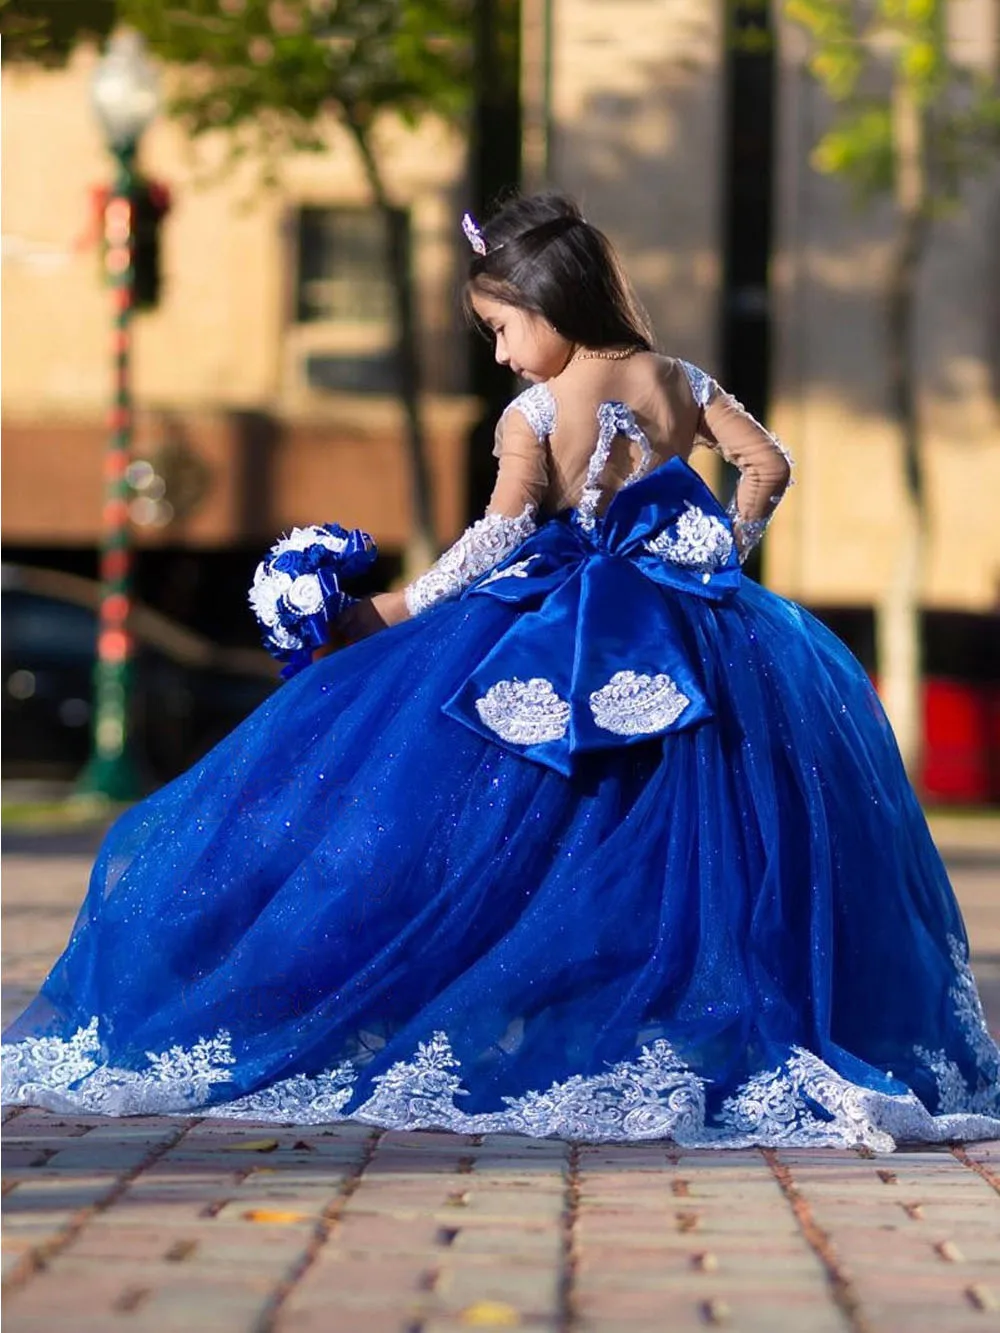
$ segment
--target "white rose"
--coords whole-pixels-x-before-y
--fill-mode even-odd
[[[322,610],[324,599],[319,579],[314,573],[298,576],[284,594],[285,604],[292,610],[304,616],[312,615]]]
[[[279,598],[291,587],[293,581],[290,574],[280,572],[268,572],[258,580],[255,574],[254,584],[249,593],[249,602],[258,620],[267,627],[273,627],[277,622]]]

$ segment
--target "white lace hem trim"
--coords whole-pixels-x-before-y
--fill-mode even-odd
[[[192,1114],[235,1119],[313,1124],[349,1119],[391,1129],[443,1129],[465,1134],[510,1133],[593,1142],[669,1139],[688,1148],[740,1148],[756,1146],[832,1146],[890,1152],[901,1142],[936,1142],[1000,1137],[1000,1106],[968,1092],[964,1110],[952,1083],[946,1114],[932,1115],[913,1093],[891,1095],[851,1083],[811,1052],[796,1047],[782,1066],[753,1076],[728,1099],[714,1123],[706,1121],[705,1080],[694,1074],[665,1039],[654,1040],[634,1061],[622,1062],[597,1075],[576,1075],[545,1090],[504,1098],[505,1110],[471,1115],[460,1108],[458,1100],[469,1095],[456,1071],[461,1067],[444,1032],[419,1045],[413,1060],[399,1062],[374,1080],[375,1091],[361,1106],[348,1110],[359,1070],[348,1061],[316,1077],[298,1075],[227,1103],[206,1105],[232,1077],[231,1066],[236,1063],[228,1033],[149,1057],[147,1069],[136,1071],[102,1065],[97,1018],[69,1039],[29,1038],[4,1048],[4,1102],[56,1110],[113,1115]]]

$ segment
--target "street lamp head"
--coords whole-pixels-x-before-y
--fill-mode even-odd
[[[95,69],[91,85],[92,102],[98,119],[109,146],[114,150],[125,151],[133,147],[159,108],[159,80],[156,70],[145,54],[145,44],[141,35],[131,29],[120,29],[109,40],[107,50]]]

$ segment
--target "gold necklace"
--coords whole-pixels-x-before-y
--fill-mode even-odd
[[[572,356],[571,360],[590,359],[603,359],[615,361],[628,359],[642,349],[636,347],[612,349],[603,350],[599,349],[579,349]]]

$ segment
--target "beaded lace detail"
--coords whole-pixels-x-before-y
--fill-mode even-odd
[[[555,399],[547,384],[543,382],[529,387],[509,403],[504,411],[504,416],[513,409],[518,409],[525,418],[537,438],[542,441],[550,436],[556,428],[557,408]]]
[[[734,543],[731,531],[719,518],[705,513],[701,508],[687,501],[685,510],[671,527],[645,543],[646,549],[662,559],[700,573],[703,581],[708,582],[714,572],[725,566],[731,555]]]
[[[812,1053],[796,1047],[780,1067],[751,1076],[724,1104],[717,1119],[707,1117],[704,1082],[663,1037],[652,1041],[635,1057],[594,1074],[572,1076],[545,1089],[503,1099],[504,1110],[469,1115],[459,1107],[465,1092],[448,1034],[436,1031],[408,1060],[398,1062],[373,1081],[375,1091],[361,1106],[351,1107],[361,1062],[344,1061],[316,1076],[297,1075],[223,1104],[204,1105],[231,1081],[232,1045],[227,1033],[150,1057],[142,1071],[101,1066],[97,1018],[71,1038],[30,1038],[4,1049],[4,1101],[56,1110],[123,1115],[178,1113],[251,1120],[314,1124],[350,1119],[398,1130],[441,1128],[464,1134],[511,1133],[599,1142],[669,1138],[684,1147],[816,1146],[865,1147],[891,1152],[899,1141],[937,1142],[998,1136],[1000,1117],[978,1111],[968,1090],[952,1089],[953,1110],[933,1116],[910,1091],[896,1096],[851,1083]]]
[[[551,682],[540,676],[526,681],[515,679],[499,681],[487,690],[486,694],[476,701],[476,709],[482,723],[507,743],[530,745],[563,739],[569,729],[570,704],[556,693]]]
[[[771,511],[767,515],[757,519],[743,517],[739,512],[737,498],[734,494],[727,507],[741,564],[761,540],[773,516],[774,510],[782,497],[778,495],[770,497]],[[689,362],[679,359],[678,362],[689,382],[695,402],[704,410],[721,391],[717,381],[705,371]],[[791,454],[778,437],[761,425],[740,402],[733,400],[735,406],[767,436],[774,448],[784,459],[791,471],[794,467],[794,461]],[[700,441],[717,453],[728,463],[735,467],[742,477],[744,470],[723,444],[700,436]],[[794,478],[787,484],[794,485]]]
[[[672,724],[690,704],[690,699],[681,692],[669,675],[659,674],[652,676],[628,670],[615,672],[607,684],[590,695],[589,702],[594,720],[599,727],[618,736],[654,735]]]
[[[957,937],[948,936],[949,953],[957,976],[948,992],[966,1039],[969,1051],[981,1073],[976,1087],[970,1090],[957,1063],[948,1057],[943,1050],[931,1051],[923,1047],[916,1047],[918,1055],[933,1074],[937,1085],[940,1110],[946,1113],[958,1112],[969,1106],[984,1114],[1000,1115],[1000,1048],[989,1032],[982,1004],[964,945]]]
[[[639,427],[631,408],[619,401],[601,402],[598,411],[598,440],[589,462],[585,482],[577,507],[578,520],[583,530],[590,531],[594,528],[602,492],[599,479],[608,461],[614,441],[621,434],[639,446],[640,459],[623,485],[630,485],[646,474],[652,461],[652,450],[645,432]]]
[[[542,557],[536,554],[506,566],[501,569],[495,569],[480,580],[477,587],[482,588],[507,578],[513,578],[524,579],[528,577],[528,571],[532,563]]]
[[[687,377],[695,400],[704,409],[719,390],[716,380],[706,372],[693,364],[678,358],[678,363]]]
[[[426,573],[419,577],[403,591],[410,616],[416,616],[442,600],[458,595],[469,585],[508,556],[536,530],[536,507],[528,504],[518,518],[489,513],[469,527]]]
[[[211,1039],[200,1039],[191,1048],[173,1047],[161,1053],[147,1052],[148,1067],[142,1071],[117,1068],[103,1063],[97,1016],[67,1040],[56,1037],[29,1038],[3,1047],[3,1100],[61,1111],[84,1107],[91,1112],[118,1116],[144,1114],[155,1108],[180,1112],[203,1105],[219,1085],[232,1081],[231,1067],[235,1062],[229,1032],[221,1030]]]
[[[766,516],[760,519],[748,519],[740,516],[736,496],[734,495],[726,506],[726,511],[732,525],[733,534],[739,554],[741,565],[750,553],[761,541],[770,523],[775,511],[773,510]]]
[[[536,507],[529,504],[517,518],[496,514],[488,514],[467,529],[458,540],[432,567],[404,590],[404,597],[411,616],[417,615],[444,599],[455,596],[502,561],[537,529]],[[531,386],[508,404],[503,416],[515,408],[520,411],[539,440],[544,440],[556,427],[556,402],[547,384],[540,383]],[[508,575],[506,570],[498,578]]]

